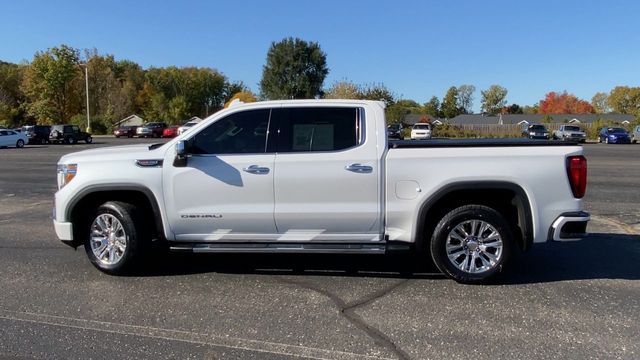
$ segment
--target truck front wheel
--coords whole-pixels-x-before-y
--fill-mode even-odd
[[[461,283],[479,283],[489,279],[500,272],[510,256],[513,236],[510,226],[501,214],[492,208],[481,205],[466,205],[455,209],[446,214],[436,226],[431,239],[431,255],[436,266],[447,276]]]
[[[135,225],[144,223],[138,219],[136,206],[128,203],[116,201],[111,201],[103,204],[96,209],[90,217],[86,224],[86,233],[84,247],[89,259],[94,266],[103,272],[116,275],[122,275],[130,272],[138,259],[143,239],[143,229]]]

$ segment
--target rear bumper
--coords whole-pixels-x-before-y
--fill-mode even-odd
[[[580,240],[586,236],[586,230],[587,224],[590,219],[590,215],[585,212],[581,211],[577,212],[563,213],[554,221],[549,230],[549,239],[553,241],[558,241],[562,242],[567,241],[575,241]]]

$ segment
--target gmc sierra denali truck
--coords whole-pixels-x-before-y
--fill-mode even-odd
[[[581,147],[575,144],[522,139],[502,140],[435,140],[427,142],[388,141],[383,102],[351,100],[297,100],[236,104],[213,115],[166,144],[124,146],[88,150],[63,156],[58,162],[58,190],[55,195],[54,222],[56,234],[64,242],[75,247],[83,245],[92,264],[109,274],[124,274],[136,266],[151,244],[164,244],[173,251],[210,252],[292,252],[384,254],[392,250],[408,248],[430,257],[445,275],[463,283],[481,282],[499,273],[516,247],[527,251],[535,242],[579,240],[584,235],[589,215],[581,210],[586,187],[586,160]]]

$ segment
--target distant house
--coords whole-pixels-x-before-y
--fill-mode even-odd
[[[430,119],[430,121],[429,122],[435,125],[442,125],[444,119],[435,118],[429,115],[423,114],[407,114],[403,119],[402,123],[406,125],[412,126],[416,123],[420,122],[422,118],[426,117]]]
[[[552,123],[590,124],[598,120],[610,121],[622,124],[629,124],[635,120],[634,115],[616,114],[610,114],[500,114],[496,115],[478,114],[462,114],[450,119],[438,119],[442,122],[457,125],[483,125],[496,124],[513,125],[511,124],[526,125],[540,123],[546,118]],[[404,122],[408,124],[412,124],[423,115],[419,114],[410,114],[405,116]]]
[[[133,114],[119,121],[114,124],[114,127],[129,126],[140,126],[144,124],[144,119],[143,119],[137,115]]]

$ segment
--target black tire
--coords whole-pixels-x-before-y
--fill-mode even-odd
[[[78,141],[77,140],[74,136],[73,138],[70,138],[70,143],[74,145],[77,144]]]
[[[20,139],[18,139],[16,143],[16,148],[23,148],[24,146],[24,140]]]
[[[88,144],[92,143],[92,138],[93,137],[89,136],[87,138],[86,136],[85,142]]]
[[[131,273],[136,267],[140,259],[144,243],[147,241],[146,231],[143,219],[139,214],[138,209],[133,205],[128,203],[116,201],[111,201],[103,204],[93,211],[86,222],[83,231],[85,251],[89,259],[94,266],[103,272],[114,275],[126,275]],[[112,217],[118,220],[124,232],[124,237],[126,240],[125,250],[121,252],[114,250],[114,252],[121,254],[118,260],[113,263],[108,263],[110,259],[99,259],[92,248],[92,242],[91,235],[93,231],[100,229],[97,219],[102,216]],[[115,246],[115,240],[111,239],[107,239],[105,245],[110,241],[114,242],[111,247]]]
[[[45,145],[47,141],[45,140],[47,139],[41,138],[40,140],[40,144],[43,145]]]
[[[442,218],[434,229],[430,244],[432,258],[436,266],[448,277],[462,283],[472,284],[485,282],[500,273],[509,259],[512,252],[513,240],[512,230],[503,216],[492,208],[481,205],[465,205],[449,212]],[[483,231],[477,228],[479,232],[475,235],[471,229],[472,236],[466,236],[464,243],[451,236],[457,227],[471,227],[474,220],[479,221],[483,224],[489,224],[492,228],[487,228]],[[492,242],[487,240],[494,231],[502,242],[499,250],[498,241]],[[448,243],[451,247],[451,255],[455,259],[450,259],[447,249]],[[482,271],[483,265],[487,262],[491,265]],[[472,262],[474,268],[477,272],[470,270]],[[468,270],[463,270],[459,266],[468,267]],[[472,253],[471,257],[466,253]],[[484,245],[485,250],[481,250]],[[456,258],[455,253],[459,253]]]

